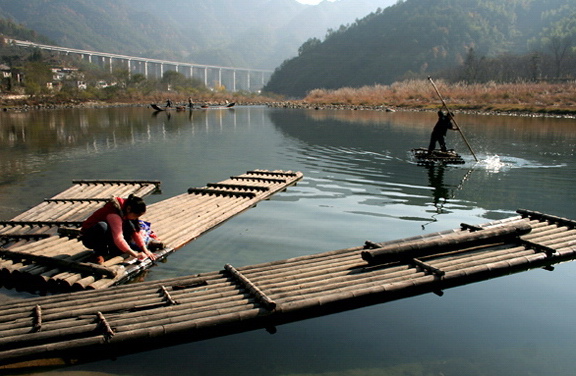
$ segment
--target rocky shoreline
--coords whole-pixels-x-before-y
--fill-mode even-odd
[[[437,111],[438,109],[415,107],[402,107],[386,106],[382,105],[378,106],[347,105],[337,104],[318,104],[303,102],[288,101],[284,102],[279,102],[267,103],[268,107],[292,109],[328,110],[380,111],[389,112],[403,111],[404,112],[428,112]],[[572,113],[545,113],[525,111],[490,111],[466,109],[460,109],[453,111],[458,113],[478,115],[503,116],[511,116],[543,118],[559,118],[576,119],[576,114]]]
[[[236,102],[238,106],[246,106],[263,105],[272,108],[319,110],[342,110],[365,111],[398,112],[431,112],[438,110],[430,107],[425,108],[421,107],[401,107],[381,105],[375,106],[371,105],[325,104],[310,103],[302,101],[280,101],[276,102]],[[129,103],[87,102],[75,101],[72,102],[56,104],[52,103],[26,104],[17,104],[9,105],[5,104],[0,108],[5,112],[25,112],[37,110],[48,110],[67,109],[90,108],[133,107],[150,107],[150,103]],[[572,113],[552,113],[521,111],[492,111],[465,109],[458,109],[454,112],[466,114],[500,116],[518,116],[525,117],[558,118],[576,119],[576,114]],[[211,105],[218,105],[221,103],[208,103]]]

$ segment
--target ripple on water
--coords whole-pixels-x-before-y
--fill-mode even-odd
[[[491,156],[487,156],[478,162],[477,166],[486,170],[486,171],[495,173],[517,168],[555,168],[566,167],[566,163],[552,164],[544,164],[517,157],[493,155]]]

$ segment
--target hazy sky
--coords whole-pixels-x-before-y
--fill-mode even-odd
[[[317,4],[321,2],[322,1],[324,0],[296,0],[299,2],[305,4]],[[328,0],[331,1],[336,1],[334,0]]]

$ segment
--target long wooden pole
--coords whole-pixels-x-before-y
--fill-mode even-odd
[[[473,156],[476,162],[478,162],[478,159],[475,154],[465,136],[462,131],[460,126],[457,123],[453,116],[451,116],[452,112],[451,112],[439,91],[436,85],[430,76],[428,76],[428,78],[434,88],[442,103],[445,108],[448,112],[457,129],[461,135],[465,143],[469,149]]]

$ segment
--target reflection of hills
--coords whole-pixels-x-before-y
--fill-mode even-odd
[[[270,118],[274,125],[286,135],[313,145],[327,145],[345,147],[360,147],[366,150],[390,152],[394,157],[406,158],[407,150],[426,144],[430,129],[423,123],[428,120],[420,114],[410,113],[391,113],[371,111],[318,111],[312,110],[302,111],[298,110],[290,111],[283,110],[270,112]],[[302,124],[314,123],[314,126],[303,127]],[[430,125],[434,121],[433,116]]]
[[[28,152],[42,152],[46,153],[68,147],[82,146],[102,142],[120,144],[127,142],[132,142],[135,136],[149,132],[151,127],[155,127],[161,124],[165,125],[168,133],[190,122],[186,117],[170,119],[169,123],[162,119],[153,119],[149,113],[143,113],[141,109],[129,108],[121,109],[106,109],[51,111],[40,111],[32,113],[9,113],[4,115],[0,124],[0,144],[3,148],[24,149]],[[142,114],[135,121],[131,121],[129,127],[126,126],[126,118],[133,118],[138,113]]]
[[[222,118],[233,115],[233,112],[213,111],[188,111],[174,114],[162,113],[155,115],[148,109],[133,107],[124,107],[120,108],[88,109],[76,109],[26,112],[15,113],[7,112],[0,115],[0,169],[2,173],[2,180],[11,179],[11,176],[41,170],[43,165],[56,158],[62,157],[69,158],[81,157],[93,153],[99,153],[141,143],[152,143],[164,138],[177,136],[181,132],[196,128],[210,131],[222,124]]]

